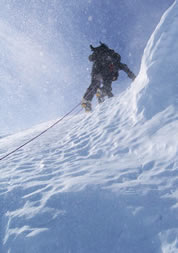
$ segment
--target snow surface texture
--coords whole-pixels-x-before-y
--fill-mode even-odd
[[[135,252],[148,253],[174,253],[178,252],[178,143],[178,131],[177,80],[178,55],[177,44],[178,3],[176,3],[167,11],[149,41],[145,51],[139,76],[128,90],[117,97],[108,100],[97,106],[91,114],[81,113],[68,118],[46,134],[0,163],[1,174],[0,179],[1,186],[0,191],[0,252],[5,253],[70,253],[131,253]],[[3,155],[25,142],[53,123],[49,122],[26,131],[10,136],[0,138],[0,153]]]

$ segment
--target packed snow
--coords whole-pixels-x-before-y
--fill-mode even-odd
[[[178,2],[175,2],[164,14],[146,46],[142,60],[140,72],[136,79],[127,90],[95,107],[92,113],[76,112],[66,118],[45,134],[0,162],[1,173],[0,178],[0,252],[5,253],[95,253],[136,253],[178,253],[178,117],[178,76],[177,72],[178,62],[178,32],[177,28],[178,18]],[[0,140],[0,151],[1,157],[29,140],[54,123],[56,121],[44,123],[28,130],[9,136],[3,136]]]

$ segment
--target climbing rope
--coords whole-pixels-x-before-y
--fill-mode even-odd
[[[79,103],[75,106],[67,113],[61,118],[54,123],[43,131],[37,135],[35,136],[31,139],[26,142],[17,148],[8,153],[2,157],[1,156],[0,161],[4,160],[6,158],[17,151],[33,141],[45,133],[59,123],[65,118],[72,113],[75,109],[81,105],[81,102]],[[94,86],[89,92],[87,96],[88,97],[91,92],[94,92],[92,91],[96,88]],[[80,109],[77,114],[82,110],[83,109]]]
[[[54,123],[43,131],[37,135],[35,136],[31,139],[26,142],[17,148],[8,153],[2,157],[0,158],[0,162],[1,161],[17,151],[33,141],[38,138],[45,133],[50,129],[52,128],[59,123],[65,118],[72,113],[75,109],[81,105],[81,103],[78,103],[78,104],[61,118]],[[81,108],[80,112],[82,110]]]

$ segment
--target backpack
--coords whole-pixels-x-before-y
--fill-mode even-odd
[[[93,47],[91,44],[90,47],[93,53],[89,56],[89,60],[93,62],[94,62],[94,71],[96,71],[104,76],[110,77],[113,81],[117,80],[119,74],[118,72],[120,64],[121,58],[121,56],[112,49],[111,49],[105,44],[100,42],[100,46],[96,47]]]

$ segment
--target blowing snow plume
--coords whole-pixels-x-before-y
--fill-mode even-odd
[[[144,115],[147,119],[153,117],[157,113],[162,111],[169,106],[173,106],[176,111],[178,108],[178,44],[178,31],[177,27],[178,21],[178,5],[177,0],[165,13],[161,19],[161,20],[151,37],[145,49],[144,54],[142,59],[141,68],[137,82],[133,89],[137,90],[133,92],[137,94],[137,103],[138,111],[144,111]]]
[[[42,137],[0,162],[0,252],[5,253],[96,253],[141,253],[178,253],[178,169],[178,132],[178,117],[176,100],[172,97],[172,103],[161,97],[166,96],[161,89],[163,86],[158,82],[159,88],[156,95],[153,91],[153,83],[162,80],[155,73],[154,65],[149,65],[150,59],[160,59],[155,67],[161,71],[163,57],[157,57],[159,49],[162,53],[162,43],[157,43],[157,31],[165,31],[167,23],[176,29],[177,25],[172,18],[177,9],[177,2],[166,13],[151,39],[153,50],[149,51],[149,43],[143,58],[141,72],[130,89],[119,96],[108,100],[99,106],[90,114],[80,114],[64,121]],[[20,145],[44,129],[45,124],[0,140],[0,152],[3,156],[7,151]],[[172,84],[177,83],[176,72],[172,73],[167,72],[167,81]],[[154,98],[149,110],[146,93]],[[173,52],[168,58],[176,64],[175,56]],[[158,93],[162,106],[156,103],[155,98]],[[136,108],[141,113],[144,108],[145,118],[135,112]],[[167,48],[171,47],[170,40],[168,37]],[[131,99],[135,100],[135,103],[131,103]],[[168,33],[170,37],[175,34]],[[152,52],[152,57],[147,53]]]
[[[49,21],[53,18],[53,4],[49,5],[48,9],[43,7],[47,5],[47,2],[41,1],[36,2],[32,1],[21,3],[22,4],[13,2],[9,7],[8,17],[4,17],[0,14],[0,88],[1,92],[0,97],[0,127],[0,135],[8,134],[32,127],[32,126],[54,118],[65,112],[66,108],[65,97],[65,93],[72,88],[69,86],[74,78],[72,69],[75,64],[71,54],[71,50],[65,41],[65,37],[60,30],[57,35],[55,24]],[[5,9],[6,4],[0,3],[0,10]],[[40,10],[44,10],[43,19],[40,14]],[[30,8],[31,4],[35,6]],[[36,15],[33,13],[36,11]]]

